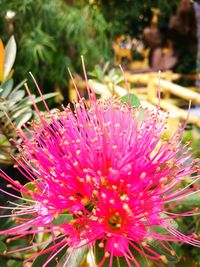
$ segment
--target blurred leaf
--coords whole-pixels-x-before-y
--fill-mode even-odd
[[[28,79],[23,79],[25,80],[22,80],[19,84],[14,87],[13,92],[17,91],[19,89],[24,85],[27,80]]]
[[[50,257],[57,251],[53,250],[51,250],[53,251],[39,256],[35,259],[31,267],[38,267],[43,266],[48,259]],[[62,258],[63,255],[65,255],[67,249],[67,245],[66,248],[65,248],[58,253],[47,265],[44,266],[49,267],[55,267],[58,260]],[[50,242],[46,247],[45,249],[47,249],[56,244],[60,242],[60,238],[59,240],[55,240],[54,242]],[[74,267],[72,264],[70,267]],[[61,264],[60,266],[62,266]]]
[[[7,247],[4,242],[0,241],[0,252],[2,252],[6,250],[7,248]]]
[[[170,218],[167,214],[163,213],[161,213],[160,216],[162,218],[166,218],[165,222],[169,225],[171,225],[169,226],[175,228],[173,229],[178,229],[178,225],[176,221],[172,218]]]
[[[136,108],[140,106],[141,104],[140,100],[139,99],[136,95],[131,93],[132,94],[127,95],[129,94],[123,96],[118,99],[120,99],[126,103],[127,105],[129,102],[130,101],[130,107],[136,107]],[[138,126],[140,126],[142,122],[146,115],[145,111],[142,107],[139,111],[139,115]],[[130,96],[130,100],[129,99]]]
[[[16,48],[16,43],[14,37],[15,36],[11,36],[11,37],[8,42],[5,48],[5,58],[4,67],[3,80],[7,79],[6,78],[9,74],[11,70],[15,60],[17,47]]]
[[[24,90],[20,90],[12,92],[9,96],[8,99],[12,101],[10,102],[11,104],[16,102],[22,99],[23,99],[23,98],[25,95],[25,91]]]
[[[104,65],[103,70],[104,75],[108,69],[110,62],[108,60]]]
[[[151,248],[153,250],[159,254],[160,255],[164,255],[166,258],[168,262],[167,264],[169,265],[166,266],[170,266],[169,264],[172,263],[170,264],[177,263],[179,260],[179,258],[175,251],[175,250],[170,243],[166,241],[162,241],[163,244],[170,249],[171,253],[167,250],[161,246],[161,244],[156,240],[152,240],[154,241],[149,242],[149,244],[148,244]]]
[[[3,88],[3,90],[0,94],[1,97],[3,98],[7,98],[9,95],[13,87],[14,82],[13,79],[10,79],[6,81],[2,84],[1,83],[1,88]]]
[[[31,113],[32,115],[32,110],[28,107],[30,106],[25,106],[27,107],[21,108],[17,110],[16,109],[11,112],[10,115],[13,119],[15,119],[22,115],[22,114],[27,112],[27,111]]]
[[[32,104],[32,102],[28,96],[26,97],[25,97],[20,101],[19,101],[12,106],[12,112],[15,111],[25,108],[25,107],[30,108]],[[32,96],[34,100],[35,98],[34,94],[33,96]]]
[[[60,214],[58,217],[53,220],[53,224],[55,225],[59,225],[65,222],[70,222],[73,218],[72,214]]]
[[[0,259],[1,267],[8,267],[6,258],[0,255]]]
[[[9,146],[10,144],[9,140],[4,136],[5,135],[0,134],[0,146]]]
[[[103,81],[104,79],[104,74],[105,74],[102,69],[99,65],[97,65],[95,66],[94,75],[96,75],[96,77],[97,77],[99,81]]]
[[[31,192],[32,192],[37,189],[36,185],[34,184],[38,181],[37,180],[34,182],[30,182],[25,184],[24,187],[26,189]],[[33,199],[30,195],[30,194],[23,192],[21,188],[21,192],[20,192],[23,198],[33,200]]]
[[[23,260],[19,261],[20,260],[16,260],[12,259],[14,260],[9,260],[7,261],[7,265],[5,266],[10,267],[22,267],[22,264]]]
[[[0,218],[0,229],[1,231],[14,227],[16,224],[16,222],[10,218],[4,219],[6,218]],[[5,239],[5,237],[3,234],[1,237],[0,235],[0,240]],[[7,213],[9,212],[5,211],[2,213],[0,214],[6,215],[4,214],[9,214]]]
[[[196,194],[189,196],[182,201],[180,205],[189,206],[187,207],[191,206],[195,206],[199,207],[200,205],[200,196],[199,194]]]
[[[74,250],[74,251],[69,254],[67,253],[64,254],[61,259],[57,265],[57,267],[61,266],[70,267],[79,267],[82,260],[83,260],[87,250],[88,249],[87,246],[82,246],[82,247],[75,249]],[[80,246],[82,245],[81,243]],[[85,242],[84,240],[83,242]]]
[[[17,128],[21,128],[21,126],[25,124],[26,122],[27,124],[27,122],[32,116],[32,111],[28,112],[27,112],[19,116],[15,121],[15,125]]]
[[[56,96],[59,94],[56,92],[53,93],[50,93],[43,95],[43,97],[45,100]],[[37,97],[34,101],[36,103],[43,101],[42,100],[42,98],[41,97]]]
[[[4,63],[4,59],[5,55],[4,46],[2,41],[0,38],[0,83],[1,83],[3,79],[3,75]]]
[[[19,238],[15,240],[10,241],[9,244],[9,250],[11,250],[11,251],[19,248],[26,247],[30,246],[30,242],[29,242],[30,240],[26,237],[22,237],[20,238]],[[21,253],[15,254],[18,256],[22,257],[23,252],[19,252]]]
[[[140,106],[140,101],[138,97],[136,95],[132,94],[128,94],[126,95],[125,95],[119,98],[119,100],[121,100],[127,104],[129,104],[129,100],[130,102],[130,107],[135,107],[133,106],[138,107]]]

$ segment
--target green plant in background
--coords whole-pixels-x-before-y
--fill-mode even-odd
[[[191,143],[191,147],[195,156],[199,158],[200,158],[200,130],[194,126],[192,127],[188,129],[187,128],[183,136],[183,138],[184,142],[189,142]]]
[[[89,4],[85,4],[77,1],[79,3],[72,5],[67,4],[60,0],[10,0],[12,1],[1,0],[0,25],[0,33],[4,40],[7,40],[10,34],[9,29],[14,34],[18,45],[18,52],[15,67],[15,78],[18,82],[26,77],[29,70],[35,75],[40,86],[51,92],[56,85],[63,89],[67,86],[67,74],[66,67],[76,71],[80,71],[80,60],[76,60],[82,55],[85,55],[88,71],[96,63],[110,59],[111,53],[111,47],[107,32],[108,24],[99,10]],[[9,10],[14,11],[14,16],[10,19],[5,17]]]
[[[102,66],[100,65],[95,65],[93,71],[89,73],[89,74],[91,78],[89,82],[94,91],[98,96],[99,97],[104,98],[108,98],[113,96],[114,95],[119,97],[119,96],[124,94],[124,88],[123,90],[124,84],[124,79],[122,71],[118,68],[110,68],[109,65],[109,61]]]
[[[151,24],[152,13],[151,8],[158,8],[160,11],[160,16],[158,24],[158,27],[166,30],[168,23],[169,17],[176,12],[176,9],[180,1],[178,0],[174,0],[168,1],[164,0],[160,1],[149,0],[133,1],[127,0],[121,1],[117,0],[112,0],[108,1],[104,0],[97,0],[95,1],[91,1],[91,3],[99,8],[104,16],[106,20],[109,24],[109,28],[114,36],[123,34],[127,34],[132,36],[132,37],[141,39],[144,27],[149,27]]]
[[[110,69],[109,66],[110,63],[108,62],[107,61],[103,67],[102,67],[99,65],[95,65],[94,69],[90,72],[89,73],[90,76],[99,82],[104,83],[102,84],[112,83],[113,85],[117,85],[121,83],[124,79],[122,74],[120,70],[113,68]]]

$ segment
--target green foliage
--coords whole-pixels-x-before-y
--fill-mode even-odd
[[[52,252],[48,252],[50,253],[46,253],[39,256],[35,259],[32,265],[32,267],[38,267],[43,265],[47,261],[50,256],[51,258]],[[66,249],[61,250],[61,252],[56,255],[56,261],[55,258],[51,260],[49,264],[47,264],[47,267],[54,267],[56,266],[56,262],[61,259],[64,254],[65,256],[66,250],[68,248],[64,248]],[[53,242],[51,242],[44,248],[47,249],[54,245],[55,244],[60,242],[60,240],[56,241],[56,240]]]
[[[189,141],[192,144],[190,145],[194,154],[194,157],[200,158],[200,130],[197,128],[193,126],[193,128],[189,130],[190,129],[186,129],[183,135],[183,141],[184,143]]]
[[[8,21],[6,22],[5,17],[7,10],[12,10],[16,13],[12,22],[18,46],[18,52],[15,67],[15,78],[19,81],[26,77],[29,70],[37,77],[38,83],[49,91],[56,85],[65,88],[67,81],[67,67],[77,71],[81,69],[81,64],[80,56],[85,54],[85,59],[88,71],[96,63],[110,58],[111,50],[111,46],[107,37],[107,23],[101,13],[96,9],[89,5],[70,6],[60,0],[12,0],[3,2],[1,9],[0,20],[4,26],[0,27],[0,34],[6,40],[9,34],[7,31]]]
[[[4,242],[0,241],[0,250],[1,252],[6,250],[7,248],[7,247]]]
[[[16,52],[16,45],[14,37],[12,36],[9,41],[5,48],[5,61],[2,67],[2,80],[2,84],[0,81],[0,163],[9,164],[13,164],[13,159],[10,155],[10,153],[14,153],[15,147],[10,144],[10,138],[17,140],[18,139],[16,131],[14,128],[21,128],[23,124],[27,123],[31,119],[33,119],[37,115],[32,108],[32,102],[26,94],[24,87],[26,80],[24,80],[16,86],[14,86],[14,80],[10,76],[12,73],[11,69],[12,69],[15,60]],[[44,99],[51,98],[57,94],[54,93],[51,93],[44,95]],[[37,97],[33,94],[32,97],[36,103],[41,102],[41,97]],[[0,54],[0,58],[4,58],[4,53]]]
[[[182,205],[184,205],[186,207],[192,207],[190,206],[195,207],[199,207],[200,205],[200,194],[194,194],[190,196],[189,197],[184,199],[181,204]]]
[[[102,83],[106,85],[112,84],[112,87],[118,85],[125,80],[124,79],[124,78],[121,71],[118,69],[113,68],[109,69],[109,62],[106,62],[104,66],[102,67],[99,65],[95,65],[94,69],[90,72],[89,73],[90,76],[97,81]]]
[[[94,6],[98,5],[98,7],[102,12],[105,18],[109,24],[111,32],[114,36],[125,33],[130,35],[135,38],[141,38],[142,30],[143,32],[144,27],[150,26],[151,22],[152,15],[151,8],[159,8],[161,13],[159,18],[159,28],[166,28],[170,16],[175,13],[177,6],[180,1],[178,0],[173,0],[169,1],[165,0],[160,1],[150,0],[133,1],[127,0],[122,1],[118,0],[112,0],[108,1],[104,0],[98,0],[94,2]]]
[[[120,99],[124,102],[128,104],[130,103],[130,107],[135,107],[133,106],[138,107],[140,106],[140,101],[138,97],[134,94],[130,94],[128,95],[129,94],[125,95],[119,98]]]
[[[81,264],[85,257],[86,253],[88,250],[87,246],[81,246],[80,248],[76,249],[75,250],[71,252],[70,257],[69,256],[67,253],[65,253],[59,262],[59,264],[60,266],[71,267],[71,266],[76,267],[80,267]],[[83,243],[85,242],[84,240]]]
[[[4,253],[5,251],[9,250],[13,250],[17,249],[18,246],[23,247],[28,246],[30,245],[27,239],[28,238],[20,238],[19,240],[9,241],[8,236],[2,235],[0,237],[0,266],[3,267],[21,267],[23,263],[24,259],[24,256],[26,252],[17,252],[12,254],[14,255],[11,256]],[[16,226],[16,224],[14,220],[11,219],[13,218],[0,218],[0,231]],[[3,211],[1,210],[0,214],[3,215],[8,214],[7,211]]]
[[[14,83],[12,78],[0,85],[0,162],[8,164],[13,163],[13,160],[9,154],[14,152],[15,148],[11,146],[10,138],[17,139],[17,134],[13,128],[10,122],[12,122],[16,128],[21,128],[22,125],[26,123],[31,119],[32,119],[38,115],[35,112],[32,108],[32,102],[26,94],[24,87],[25,80],[18,85],[14,87]],[[53,98],[56,94],[54,93],[51,93],[44,95],[44,99]],[[37,97],[33,94],[32,96],[36,103],[41,101],[41,97]],[[7,119],[7,115],[11,119],[9,120]]]

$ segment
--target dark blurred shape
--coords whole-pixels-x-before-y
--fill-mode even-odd
[[[173,45],[173,43],[169,40],[166,32],[164,33],[160,30],[159,30],[157,26],[159,13],[157,9],[152,9],[153,13],[152,21],[151,23],[151,27],[145,28],[143,32],[144,40],[146,44],[150,49],[149,58],[149,65],[151,69],[156,71],[160,70],[165,71],[171,69],[175,66],[177,62],[177,58],[174,52]]]
[[[178,63],[176,71],[184,73],[191,72],[196,72],[196,66],[197,44],[197,24],[195,16],[194,7],[190,0],[181,0],[179,5],[175,16],[172,16],[169,22],[169,30],[170,38],[174,45],[174,49],[176,54],[178,58]]]

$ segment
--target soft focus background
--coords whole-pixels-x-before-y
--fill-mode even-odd
[[[161,108],[170,110],[169,126],[165,137],[168,138],[187,118],[188,101],[192,100],[191,112],[184,136],[184,142],[190,140],[194,157],[200,157],[200,1],[178,0],[123,0],[86,0],[0,0],[0,144],[0,162],[1,168],[14,178],[23,182],[23,177],[12,167],[15,162],[9,153],[18,153],[9,138],[18,139],[5,114],[6,112],[15,126],[19,129],[23,124],[37,117],[23,85],[27,81],[33,95],[41,110],[44,110],[41,100],[29,72],[33,74],[39,85],[51,109],[67,104],[77,98],[68,70],[69,67],[82,96],[87,96],[81,61],[83,55],[88,74],[89,82],[98,97],[105,98],[114,95],[118,97],[126,94],[123,75],[118,65],[122,66],[131,91],[138,96],[144,106],[153,108],[158,102],[157,94],[158,82],[158,71],[160,71]],[[177,254],[176,260],[172,260],[167,266],[176,267],[200,266],[200,250],[178,243],[174,248]],[[23,252],[13,256],[4,255],[5,246],[10,246],[12,250],[18,245],[19,241],[6,242],[5,237],[0,237],[0,266],[17,267],[31,265],[23,265],[24,259],[30,256]],[[187,217],[180,222],[180,229],[189,234],[200,231],[200,218]],[[182,203],[180,211],[196,208],[197,211],[200,207],[200,194]],[[0,219],[2,229],[13,223],[11,220],[7,221]],[[7,197],[1,193],[0,198],[1,202],[6,204]],[[28,245],[29,240],[20,239],[20,242]],[[1,180],[0,185],[6,188],[5,183]]]

